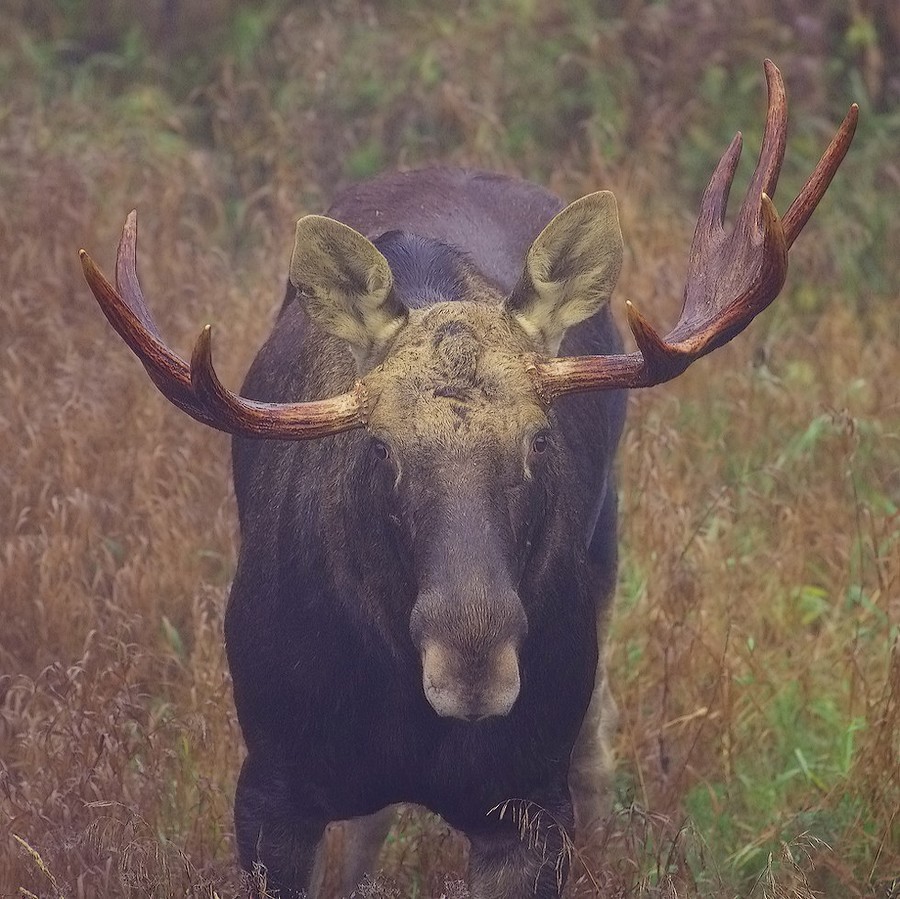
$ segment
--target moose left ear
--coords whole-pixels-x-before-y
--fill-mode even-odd
[[[555,216],[537,237],[527,254],[523,273],[505,306],[520,326],[551,356],[556,355],[566,329],[592,316],[607,302],[615,286],[622,265],[623,243],[614,195],[608,191],[601,191],[586,196],[572,203]]]
[[[408,312],[393,292],[393,277],[387,260],[367,238],[350,227],[326,216],[308,215],[298,221],[290,269],[290,281],[299,290],[299,298],[314,321],[327,331],[347,343],[354,356],[360,373],[364,372],[377,354],[396,334],[406,322]]]

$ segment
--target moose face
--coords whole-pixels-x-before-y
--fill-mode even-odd
[[[398,262],[395,271],[374,244],[350,228],[323,217],[309,217],[299,222],[290,276],[302,304],[320,327],[345,341],[354,355],[367,397],[367,426],[386,513],[404,557],[410,560],[417,594],[409,622],[410,638],[421,657],[424,695],[439,715],[474,720],[510,712],[520,692],[519,651],[529,623],[517,589],[541,523],[554,446],[545,407],[528,370],[536,353],[555,353],[566,328],[594,314],[606,302],[620,269],[622,247],[613,195],[605,193],[588,196],[564,210],[542,231],[528,255],[521,283],[506,299],[460,257],[443,262],[455,270],[430,280],[455,284],[456,298],[419,308]]]
[[[527,616],[517,590],[542,518],[552,439],[546,415],[524,363],[534,344],[503,307],[498,296],[496,304],[468,302],[440,303],[425,310],[412,310],[381,365],[366,377],[370,408],[370,451],[382,482],[380,495],[403,556],[409,559],[418,591],[409,624],[410,637],[420,655],[424,694],[438,714],[471,720],[509,713],[520,691],[518,652],[527,630]]]

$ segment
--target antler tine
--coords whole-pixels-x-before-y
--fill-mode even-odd
[[[784,217],[784,227],[787,244],[790,247],[811,216],[827,189],[851,145],[858,122],[859,107],[855,102],[850,108],[841,125],[813,172],[789,208]]]
[[[116,269],[119,290],[113,287],[83,248],[79,253],[85,277],[106,318],[143,365],[156,386],[171,402],[205,424],[216,426],[210,417],[197,403],[190,382],[190,370],[185,360],[173,352],[163,343],[158,329],[145,303],[136,272],[136,250],[137,218],[134,210],[127,218],[118,247]]]
[[[237,396],[222,385],[213,367],[211,345],[211,326],[207,325],[199,335],[193,350],[190,371],[194,391],[223,429],[246,436],[274,439],[309,439],[332,435],[350,429],[364,426],[366,422],[366,391],[361,381],[357,381],[352,391],[329,399],[293,404],[275,404],[256,401]]]
[[[754,220],[758,214],[761,194],[765,194],[773,199],[785,153],[787,132],[787,101],[784,83],[781,73],[771,60],[766,59],[764,64],[768,95],[767,114],[760,154],[746,195],[739,214],[739,219],[752,216]]]
[[[759,198],[763,192],[773,197],[784,156],[786,141],[787,107],[784,83],[780,72],[770,60],[765,60],[768,95],[767,114],[763,140],[757,164],[738,216],[739,227],[745,228],[749,232],[756,224],[759,211]],[[717,165],[702,198],[690,258],[695,260],[701,255],[715,235],[722,231],[731,187],[742,148],[742,135],[738,131]]]
[[[161,335],[145,301],[136,271],[137,211],[133,210],[127,215],[117,250],[115,272],[116,288],[131,310],[151,334],[161,341]]]
[[[725,152],[720,159],[703,194],[691,251],[692,258],[700,254],[715,234],[721,232],[724,223],[727,206],[734,175],[742,152],[742,134],[738,132]]]

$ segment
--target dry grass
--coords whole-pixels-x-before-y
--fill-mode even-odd
[[[677,156],[664,138],[686,63],[643,18],[622,19],[624,32],[598,30],[545,90],[563,90],[586,62],[657,60],[639,81],[657,135],[632,136],[645,155],[616,154],[588,116],[568,141],[547,142],[559,123],[536,115],[535,131],[519,133],[503,71],[529,58],[508,33],[510,15],[535,15],[511,3],[495,16],[476,3],[443,20],[342,5],[280,15],[243,68],[239,48],[215,60],[202,83],[177,102],[140,66],[82,81],[84,67],[55,67],[26,48],[16,27],[0,38],[0,64],[7,73],[0,118],[0,896],[228,896],[242,891],[231,836],[231,795],[242,752],[221,641],[221,620],[236,551],[227,444],[168,406],[96,310],[80,275],[75,251],[83,244],[109,269],[119,226],[129,208],[140,208],[142,277],[163,331],[175,346],[187,348],[202,323],[215,321],[223,378],[236,385],[270,325],[286,269],[293,219],[323,206],[337,182],[372,167],[436,159],[536,173],[570,198],[601,186],[617,190],[629,252],[618,298],[635,297],[658,322],[672,320],[691,224],[665,186]],[[871,205],[823,209],[795,248],[787,294],[749,333],[669,386],[634,397],[621,456],[623,567],[611,645],[614,689],[622,711],[616,811],[594,847],[578,851],[573,896],[730,897],[890,896],[900,874],[900,409],[896,256],[880,260],[881,295],[864,294],[865,269],[842,266],[856,247],[890,245],[897,195],[896,171],[885,162]],[[464,848],[436,819],[410,813],[398,825],[385,852],[386,873],[369,895],[463,897]],[[420,36],[428,49],[388,72],[403,34]],[[853,153],[871,159],[874,137],[863,129]],[[371,49],[369,81],[362,80],[361,45]],[[551,38],[565,26],[551,17],[545,24]],[[748,37],[745,57],[763,55]]]

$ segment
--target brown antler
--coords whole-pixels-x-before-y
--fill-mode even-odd
[[[143,297],[136,270],[137,214],[133,211],[127,217],[118,249],[116,265],[116,287],[112,286],[84,249],[80,251],[85,278],[108,320],[142,363],[153,381],[166,398],[200,422],[232,434],[273,439],[308,439],[326,436],[362,426],[366,423],[365,389],[359,381],[349,393],[328,399],[294,404],[270,404],[238,397],[222,386],[212,366],[209,325],[204,329],[197,341],[190,365],[165,345]]]
[[[537,390],[547,403],[566,393],[615,388],[647,387],[675,378],[694,361],[732,339],[777,297],[786,278],[788,250],[823,196],[852,142],[859,113],[854,103],[825,153],[784,217],[780,219],[772,201],[784,154],[786,137],[787,105],[782,75],[770,59],[764,62],[768,89],[768,111],[760,157],[731,234],[724,231],[724,219],[731,185],[743,142],[739,132],[718,163],[703,196],[692,245],[681,317],[671,332],[663,339],[629,301],[626,314],[640,352],[621,355],[572,357],[536,360],[531,369]]]

